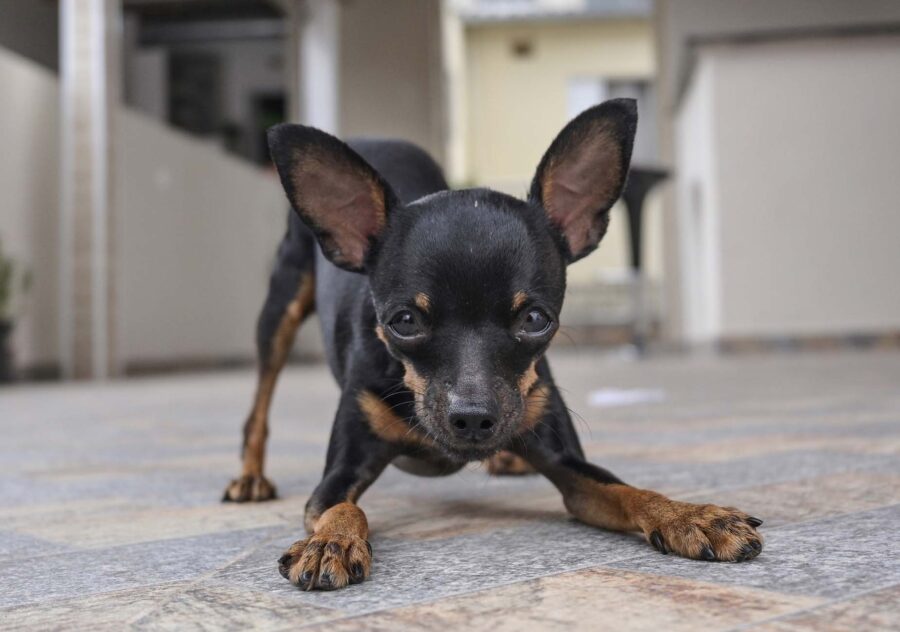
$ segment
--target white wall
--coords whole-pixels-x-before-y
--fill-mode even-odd
[[[58,108],[59,96],[56,78],[46,68],[0,47],[0,138],[3,144],[0,162],[0,233],[5,251],[33,272],[33,286],[25,304],[26,316],[15,332],[13,343],[19,363],[28,366],[55,364],[58,357],[57,307],[59,274],[57,217],[58,213]]]
[[[287,202],[274,174],[240,162],[220,149],[173,130],[141,114],[122,109],[117,120],[115,262],[118,362],[124,366],[253,357],[255,320],[265,294],[270,263],[285,226]],[[58,362],[58,144],[58,90],[55,77],[40,66],[0,48],[0,136],[5,144],[0,166],[0,232],[6,249],[33,270],[35,283],[26,314],[17,328],[14,343],[20,367],[52,366]]]
[[[691,57],[691,42],[730,37],[778,33],[808,33],[819,30],[883,28],[900,23],[900,2],[887,0],[655,0],[656,10],[660,136],[663,160],[678,169],[675,153],[675,117],[680,108],[681,89]],[[678,221],[674,187],[665,187],[663,199],[665,268],[667,278],[674,280],[686,274],[679,268],[686,254],[679,252]],[[681,304],[683,283],[675,282],[665,284],[666,304],[665,336],[676,341],[684,339],[686,332],[686,311],[692,307]]]
[[[662,104],[664,109],[671,107],[690,52],[686,45],[688,40],[752,33],[794,32],[812,29],[847,28],[896,24],[900,19],[900,3],[889,0],[656,0],[661,20],[660,54],[664,72],[660,75],[660,83],[663,94]]]
[[[683,274],[671,280],[678,284],[685,310],[685,339],[693,343],[706,343],[718,336],[721,324],[720,270],[719,199],[716,184],[716,161],[713,131],[714,101],[714,60],[704,57],[696,66],[691,88],[685,96],[675,127],[676,164],[675,181],[678,238],[681,245],[679,251],[682,256],[679,267]]]
[[[268,272],[277,242],[285,227],[287,203],[274,173],[262,172],[201,141],[164,127],[143,115],[123,111],[120,118],[120,177],[118,181],[116,270],[120,360],[124,365],[253,357],[255,323],[267,286]]]
[[[698,69],[707,68],[712,89],[703,91],[702,72],[695,72],[689,94],[680,110],[678,128],[687,131],[695,98],[706,98],[713,130],[709,137],[686,135],[679,139],[680,170],[679,187],[690,174],[691,161],[701,162],[704,152],[714,157],[702,177],[715,186],[712,213],[718,222],[718,287],[720,319],[717,336],[725,338],[872,333],[900,330],[900,293],[896,274],[900,267],[900,180],[897,176],[900,163],[900,81],[900,36],[826,39],[749,45],[721,45],[701,49]]]

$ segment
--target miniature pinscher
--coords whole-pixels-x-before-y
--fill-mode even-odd
[[[605,529],[640,532],[656,550],[699,560],[744,561],[761,552],[760,520],[733,508],[675,501],[655,492],[631,487],[609,472],[587,461],[544,354],[558,328],[566,283],[566,266],[595,250],[608,227],[610,210],[625,185],[637,121],[635,101],[617,98],[586,110],[561,131],[540,161],[525,201],[487,189],[449,190],[439,167],[423,150],[398,140],[345,142],[316,129],[287,123],[269,130],[270,151],[293,211],[258,324],[259,378],[255,401],[244,429],[243,472],[226,489],[224,500],[239,502],[273,499],[277,491],[263,474],[268,411],[276,382],[299,324],[315,310],[320,316],[328,363],[342,390],[329,444],[323,478],[306,504],[305,525],[308,537],[293,544],[278,561],[280,574],[300,588],[331,590],[362,581],[370,574],[372,558],[367,520],[357,500],[389,464],[418,475],[450,475],[472,460],[490,459],[492,472],[537,470],[557,487],[569,512],[583,522]]]

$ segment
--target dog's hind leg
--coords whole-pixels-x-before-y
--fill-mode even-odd
[[[537,472],[531,464],[523,458],[509,451],[504,450],[495,454],[484,461],[485,468],[490,475],[497,476],[518,476],[536,474]]]
[[[278,376],[288,357],[298,327],[307,316],[314,311],[315,284],[314,275],[315,241],[311,233],[292,214],[287,232],[279,248],[275,268],[271,276],[268,294],[258,320],[257,331],[258,364],[259,368],[257,388],[252,407],[243,429],[242,457],[243,461],[241,475],[227,486],[222,500],[238,502],[270,500],[276,496],[276,488],[265,477],[263,472],[268,428],[268,414]]]

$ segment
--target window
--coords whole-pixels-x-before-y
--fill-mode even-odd
[[[607,99],[620,98],[635,98],[638,104],[639,123],[633,151],[633,164],[656,164],[659,159],[659,152],[657,136],[657,117],[654,84],[645,80],[624,80],[582,76],[570,78],[568,82],[567,107],[569,120],[583,111]]]

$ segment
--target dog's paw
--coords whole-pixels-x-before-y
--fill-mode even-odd
[[[658,504],[645,522],[644,535],[653,547],[662,553],[674,553],[687,558],[708,561],[742,562],[756,557],[762,551],[763,539],[756,529],[763,522],[736,509],[707,504],[699,505],[666,499]]]
[[[484,461],[488,473],[497,476],[514,476],[532,474],[537,472],[529,463],[519,456],[507,451],[500,451]]]
[[[258,502],[275,499],[277,495],[275,486],[263,476],[249,476],[245,475],[233,480],[226,488],[222,500],[224,502]]]
[[[305,590],[332,590],[361,582],[369,576],[372,559],[372,550],[368,541],[353,535],[330,534],[315,536],[294,543],[278,560],[280,574],[292,583]]]

